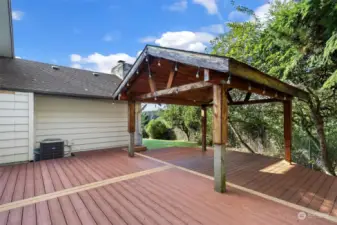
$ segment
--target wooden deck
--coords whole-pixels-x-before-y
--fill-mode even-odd
[[[332,222],[310,214],[303,220],[298,219],[298,210],[230,187],[227,194],[220,194],[213,191],[213,182],[208,179],[177,168],[167,167],[162,163],[136,155],[133,159],[128,158],[126,152],[119,150],[81,153],[74,157],[17,165],[0,167],[0,224],[37,224],[41,225],[48,224],[60,225],[67,224],[161,224],[291,224],[333,224]],[[229,153],[228,157],[230,161],[229,165],[230,181],[244,184],[251,183],[257,186],[273,186],[276,179],[272,176],[263,178],[256,175],[257,168],[261,169],[278,161],[258,156],[249,157],[245,154],[239,153]],[[191,149],[163,149],[145,154],[196,170],[211,174],[212,155],[210,150],[205,156],[199,150]],[[330,181],[328,187],[324,188],[328,178],[322,179],[320,174],[315,180],[322,181],[318,192],[328,196],[332,195],[331,189],[336,185],[335,180]],[[294,167],[298,173],[297,184],[305,175],[300,176],[302,169]],[[280,171],[284,166],[280,165],[267,171]],[[276,182],[279,185],[290,186],[290,182]],[[287,173],[278,175],[278,179],[291,175]],[[327,204],[332,214],[336,211],[334,207]],[[306,198],[302,198],[304,203],[311,197],[310,192]],[[113,180],[121,177],[126,177],[124,181]],[[245,175],[244,171],[253,171],[250,175]],[[165,168],[156,172],[145,172]],[[245,178],[251,181],[242,182]],[[136,175],[143,172],[142,176]],[[262,185],[257,185],[258,180]],[[267,190],[279,190],[268,188]],[[102,184],[107,181],[112,182]],[[79,189],[83,187],[88,189]]]
[[[227,180],[232,183],[241,186],[293,203],[321,212],[337,217],[337,178],[326,175],[320,172],[314,171],[299,165],[291,165],[283,160],[257,155],[232,151],[228,151],[226,157]],[[158,159],[208,175],[213,176],[213,150],[209,150],[204,155],[199,149],[193,148],[169,148],[154,151],[150,151],[145,154]]]

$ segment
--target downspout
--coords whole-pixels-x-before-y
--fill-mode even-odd
[[[1,0],[0,3],[0,52],[0,56],[4,57],[13,58],[14,56],[14,48],[13,37],[12,18],[11,1],[9,0]]]

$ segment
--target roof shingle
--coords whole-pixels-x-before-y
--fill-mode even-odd
[[[51,64],[49,64],[14,58],[0,58],[0,89],[31,92],[43,94],[47,94],[84,97],[105,98],[111,98],[118,86],[122,82],[120,78],[112,74],[98,73],[98,76],[94,76],[92,71],[77,69],[68,67],[58,66],[58,69],[53,69]]]

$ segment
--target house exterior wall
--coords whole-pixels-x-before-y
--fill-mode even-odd
[[[129,141],[129,135],[127,131],[128,117],[127,102],[113,102],[109,100],[86,99],[48,96],[44,95],[36,95],[35,100],[35,130],[36,148],[41,141],[48,138],[60,138],[66,141],[65,153],[82,151],[116,147],[127,146]],[[136,141],[140,138],[136,136]]]
[[[33,128],[34,123],[33,119],[34,105],[34,93],[27,93],[3,91],[0,90],[0,164],[24,161],[31,160],[33,159],[33,150],[34,146],[33,133],[34,129]]]

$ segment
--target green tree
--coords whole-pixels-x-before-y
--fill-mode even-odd
[[[184,106],[173,105],[169,105],[166,109],[161,112],[161,117],[173,128],[178,128],[183,131],[186,135],[189,142],[191,139],[191,135],[193,134],[197,134],[200,132],[201,120],[200,122],[201,115],[201,111],[200,107]]]
[[[158,119],[151,120],[148,124],[146,128],[146,131],[152,139],[165,139],[163,138],[167,132],[168,129],[164,122],[157,118]]]
[[[309,101],[294,101],[294,121],[312,140],[319,151],[323,164],[318,166],[327,173],[335,175],[335,170],[337,162],[337,147],[333,143],[332,138],[336,133],[336,108],[337,99],[336,95],[337,83],[337,5],[335,0],[305,0],[298,2],[293,1],[285,2],[276,1],[272,5],[268,21],[257,20],[243,23],[228,23],[229,32],[212,41],[212,53],[232,57],[256,67],[265,72],[273,75],[282,80],[305,89],[310,95]],[[237,6],[238,10],[251,13],[246,7]],[[236,114],[236,119],[240,121],[240,114]],[[275,106],[276,111],[281,111]]]
[[[146,127],[150,121],[149,115],[146,113],[142,112],[141,117],[141,121],[142,137],[144,138],[148,138],[149,136],[147,132],[146,131]]]

